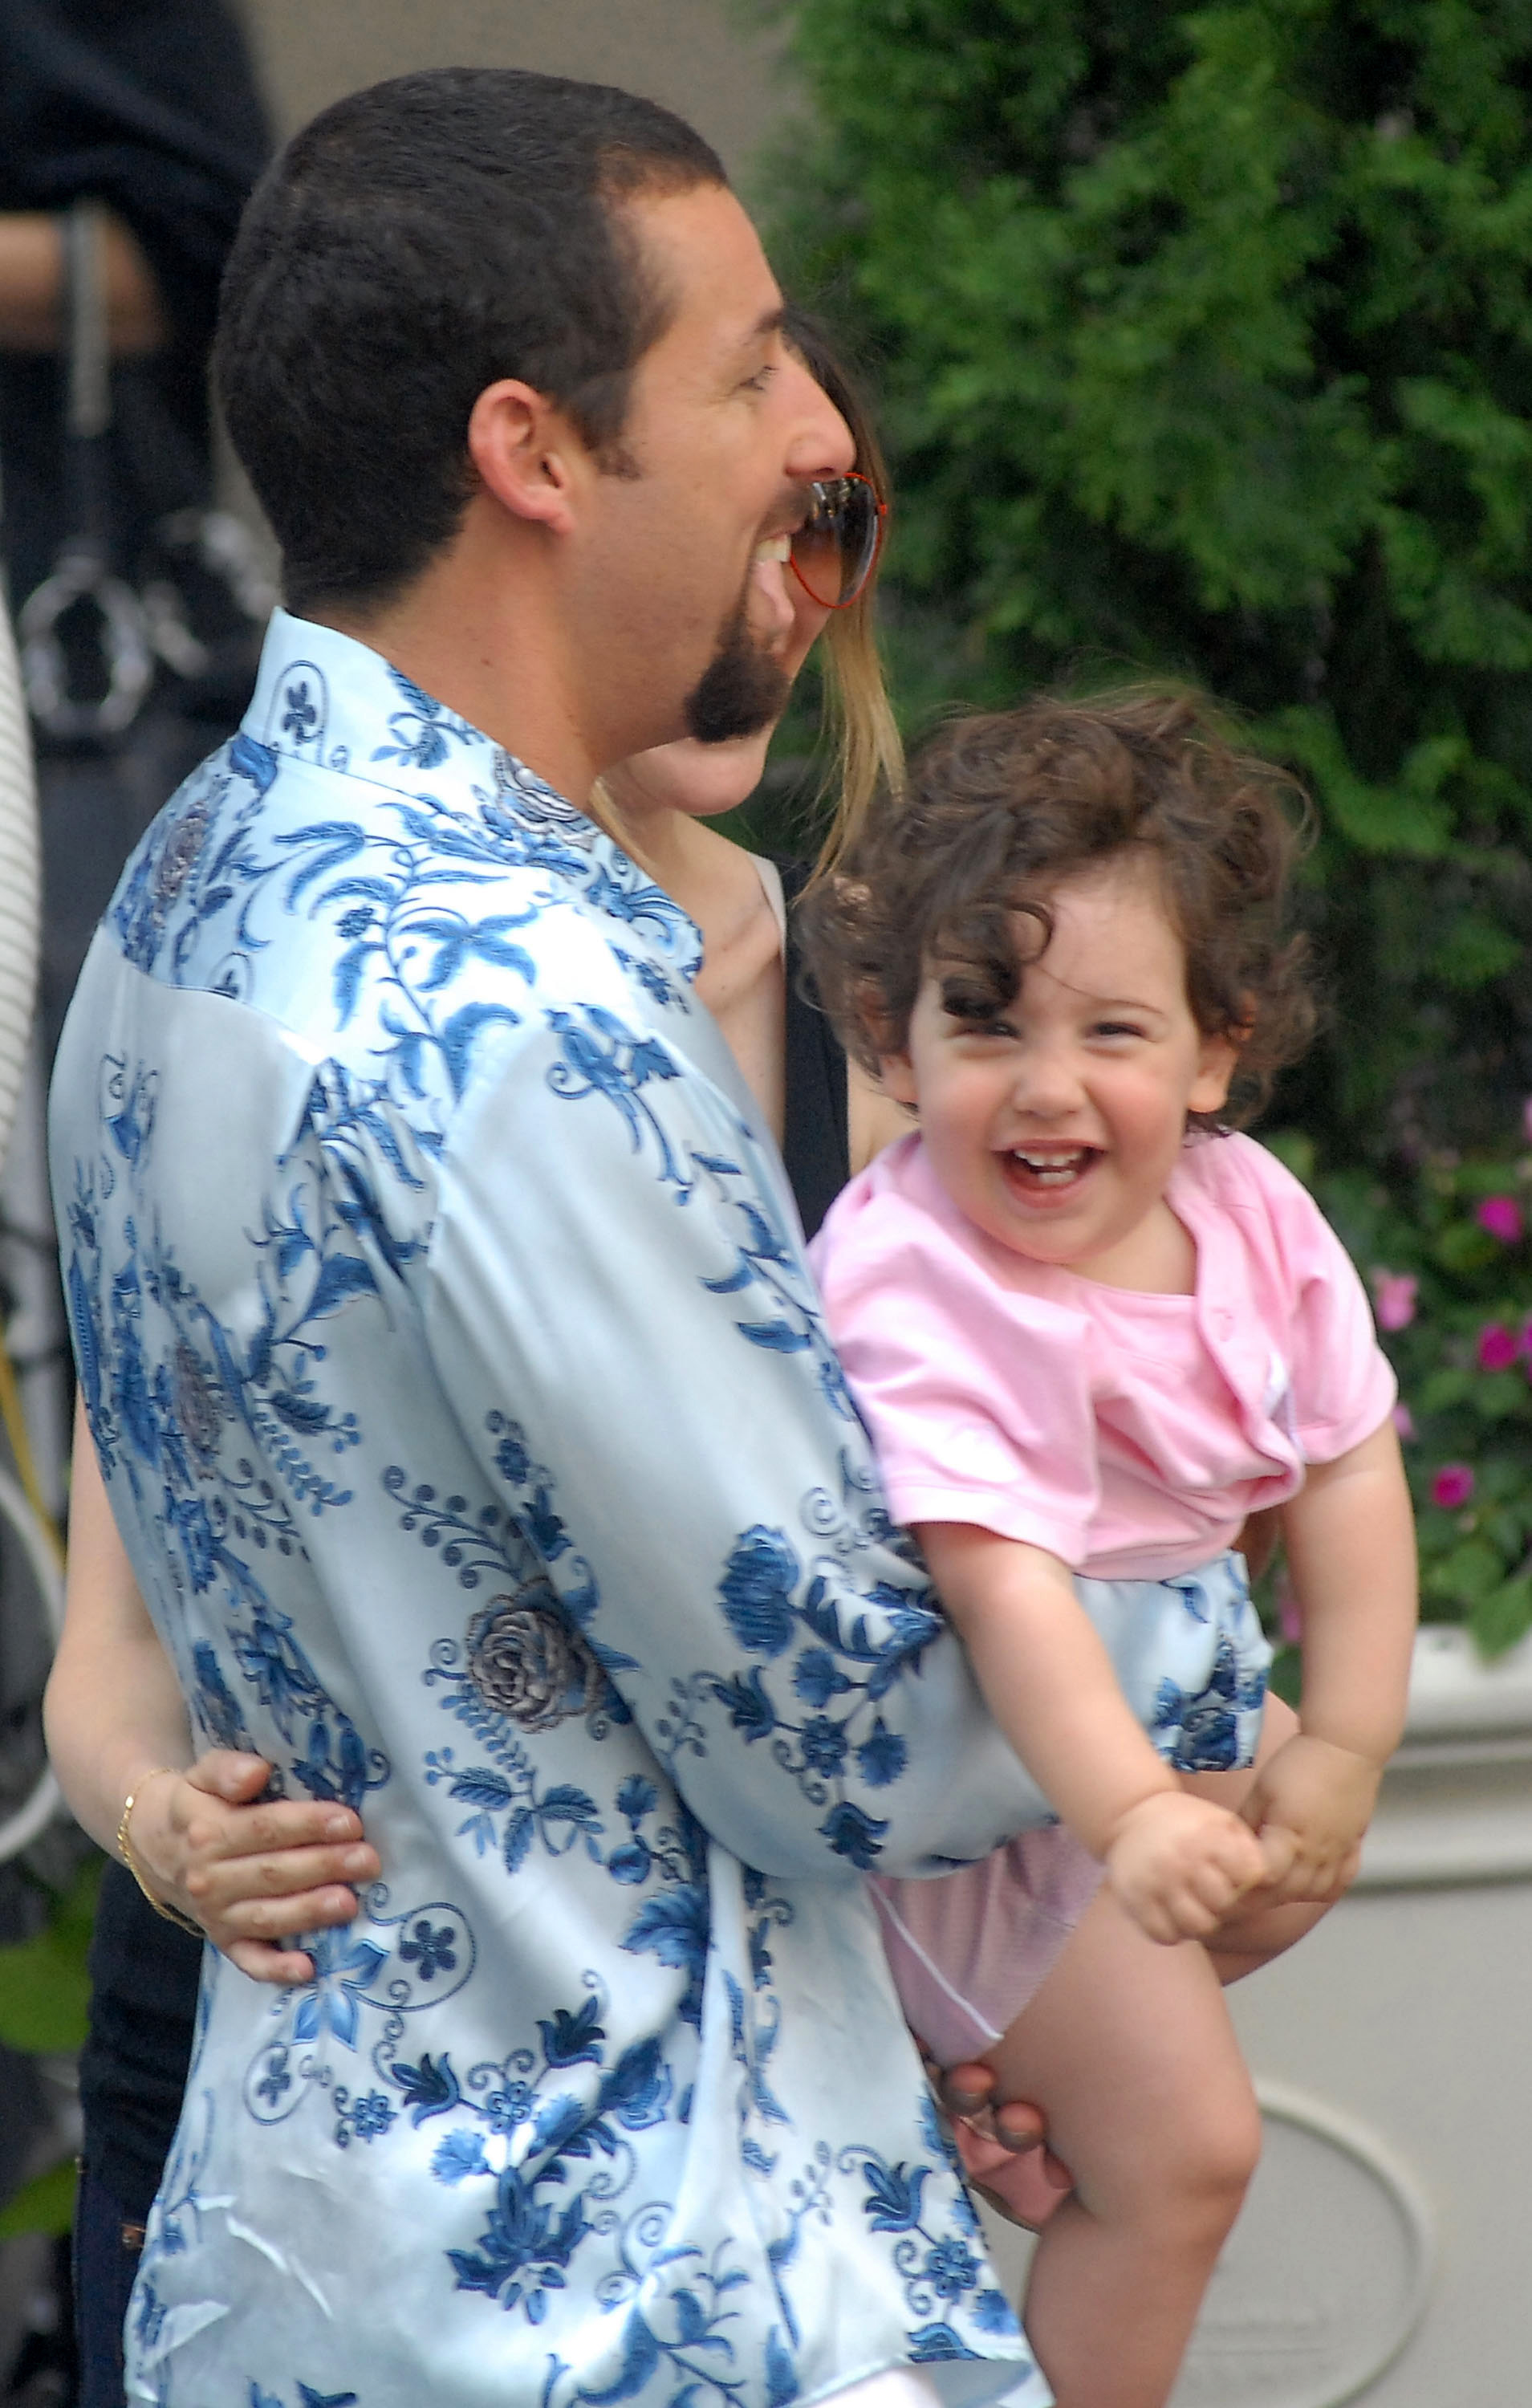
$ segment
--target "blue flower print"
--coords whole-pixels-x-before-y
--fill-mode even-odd
[[[297,2384],[298,2408],[357,2408],[358,2395],[351,2391],[336,2394],[322,2394],[301,2381]],[[248,2408],[288,2408],[284,2401],[265,2391],[257,2382],[251,2381]]]
[[[872,1731],[857,1750],[856,1760],[860,1774],[869,1787],[888,1786],[903,1774],[908,1761],[907,1744],[902,1735],[889,1731],[881,1715],[876,1718]]]
[[[1011,2334],[1020,2329],[1014,2310],[1002,2292],[995,2288],[985,2288],[978,2292],[972,2303],[971,2311],[975,2323],[981,2330],[999,2334]]]
[[[286,687],[284,698],[287,707],[280,723],[281,733],[293,736],[300,745],[308,741],[318,724],[319,713],[307,681],[300,680]]]
[[[439,2181],[451,2186],[489,2171],[482,2137],[478,2131],[458,2129],[447,2132],[438,2143],[432,2157],[432,2172]]]
[[[945,2239],[933,2245],[927,2255],[924,2271],[926,2278],[939,2297],[951,2301],[973,2288],[982,2269],[981,2262],[964,2241],[957,2239]]]
[[[367,1994],[389,1953],[372,1942],[331,1929],[320,1933],[308,1949],[315,1967],[314,1979],[301,1992],[293,2034],[299,2042],[315,2040],[328,2028],[348,2049],[356,2047],[360,2002]]]
[[[385,2134],[395,2120],[397,2109],[383,2092],[374,2090],[353,2100],[343,2086],[334,2094],[336,2115],[336,2141],[344,2149],[353,2138],[368,2143]]]
[[[719,1590],[724,1614],[738,1643],[751,1652],[773,1658],[784,1651],[794,1636],[793,1594],[799,1577],[799,1562],[783,1531],[754,1526],[735,1542]]]
[[[826,1647],[812,1647],[805,1650],[797,1658],[794,1668],[793,1684],[795,1693],[800,1700],[813,1709],[822,1711],[831,1697],[846,1693],[852,1685]]]
[[[842,1800],[833,1808],[820,1828],[837,1854],[846,1856],[859,1870],[869,1870],[875,1866],[888,1825],[884,1820],[869,1816],[852,1800]]]
[[[840,1770],[846,1759],[847,1742],[843,1727],[825,1716],[818,1716],[806,1723],[799,1731],[799,1745],[805,1762],[814,1772],[832,1777]]]
[[[270,2050],[266,2057],[263,2075],[256,2086],[256,2095],[275,2109],[293,2086],[293,2076],[288,2069],[290,2051],[279,2045]]]
[[[438,1971],[451,1972],[456,1969],[457,1958],[451,1943],[457,1935],[452,1926],[433,1927],[423,1915],[415,1921],[407,1938],[401,1942],[399,1951],[402,1960],[418,1964],[419,1977],[424,1983],[430,1983]]]

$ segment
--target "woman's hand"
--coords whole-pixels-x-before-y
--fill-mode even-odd
[[[144,1777],[136,1790],[127,1839],[154,1895],[195,1920],[219,1950],[252,1979],[287,1986],[313,1979],[313,1962],[304,1951],[281,1944],[288,1934],[350,1922],[359,1911],[355,1885],[377,1879],[381,1867],[355,1813],[333,1801],[262,1799],[272,1768],[257,1756],[213,1749],[182,1774],[163,1770]]]

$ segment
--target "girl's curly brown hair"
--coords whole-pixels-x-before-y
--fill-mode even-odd
[[[1306,939],[1285,926],[1288,875],[1308,832],[1308,800],[1285,772],[1239,749],[1212,704],[1196,693],[1135,687],[1081,701],[1042,698],[1011,711],[957,717],[927,742],[912,765],[905,802],[872,815],[838,867],[801,905],[806,957],[821,1000],[852,1056],[876,1074],[880,1057],[906,1050],[911,1011],[925,975],[940,974],[944,1008],[979,1023],[1003,1014],[1015,1000],[1026,963],[1045,951],[1052,931],[1048,900],[1067,880],[1114,863],[1139,861],[1153,869],[1185,953],[1188,1004],[1203,1035],[1237,1037],[1240,1058],[1224,1111],[1190,1119],[1202,1126],[1239,1125],[1264,1105],[1276,1071],[1301,1055],[1316,1025]],[[1037,924],[1037,945],[1019,952],[1014,915],[1021,910]]]

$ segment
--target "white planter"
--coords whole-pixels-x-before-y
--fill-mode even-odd
[[[1388,1774],[1354,1891],[1297,1950],[1230,1993],[1237,2022],[1261,2089],[1268,2139],[1262,2168],[1217,2272],[1173,2408],[1519,2408],[1532,2400],[1532,1641],[1485,1669],[1464,1633],[1439,1626],[1418,1639],[1408,1737]],[[998,2259],[1019,2287],[1025,2259],[1013,2232],[989,2226]]]

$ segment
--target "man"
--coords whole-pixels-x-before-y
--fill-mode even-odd
[[[531,76],[451,70],[343,101],[295,140],[252,202],[226,280],[219,366],[232,433],[283,543],[286,588],[245,731],[179,792],[131,865],[88,962],[54,1086],[54,1173],[83,1393],[116,1514],[205,1736],[275,1761],[288,1787],[360,1806],[385,1867],[354,1925],[314,1941],[315,1980],[277,1999],[213,1960],[204,2033],[129,2319],[129,2397],[180,2408],[703,2401],[775,2408],[920,2362],[952,2401],[1047,2398],[979,2249],[882,1968],[861,1871],[979,1854],[1041,1810],[890,1529],[803,1263],[780,1168],[722,1040],[690,998],[695,932],[574,805],[613,759],[685,733],[720,740],[766,723],[782,698],[765,627],[782,607],[780,553],[816,480],[850,466],[845,426],[781,342],[778,289],[710,151],[678,120],[622,93]]]

